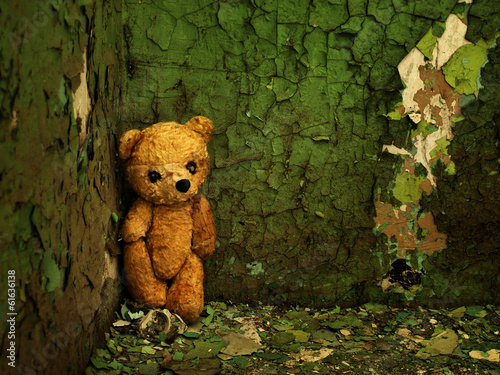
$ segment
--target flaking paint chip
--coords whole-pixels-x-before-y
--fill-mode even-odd
[[[246,355],[250,355],[254,353],[261,348],[261,345],[250,339],[240,334],[233,332],[220,336],[228,343],[227,347],[222,350],[221,353],[235,357],[235,356]]]

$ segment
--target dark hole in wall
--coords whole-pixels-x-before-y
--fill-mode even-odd
[[[401,285],[405,290],[409,290],[412,285],[421,285],[421,273],[416,272],[413,268],[408,265],[404,259],[398,259],[392,263],[393,269],[385,275],[384,279],[388,279],[392,283]]]

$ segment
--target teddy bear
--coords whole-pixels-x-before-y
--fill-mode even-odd
[[[211,256],[215,248],[215,228],[209,203],[205,197],[197,194],[209,172],[210,162],[207,146],[214,128],[210,119],[198,115],[183,125],[173,122],[157,123],[141,131],[135,129],[125,132],[120,139],[119,155],[125,162],[126,176],[131,186],[139,196],[130,209],[122,225],[121,234],[124,244],[124,266],[128,289],[134,300],[148,303],[157,308],[166,308],[182,317],[185,322],[192,323],[200,316],[204,306],[204,296],[203,285],[204,273],[202,261]]]

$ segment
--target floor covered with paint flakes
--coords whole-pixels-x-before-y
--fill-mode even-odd
[[[107,336],[107,348],[96,350],[85,374],[172,374],[187,375],[210,374],[485,374],[500,375],[500,309],[493,306],[472,306],[446,310],[394,308],[378,304],[366,304],[358,308],[346,308],[320,309],[275,307],[258,304],[254,306],[213,302],[208,304],[199,320],[189,326],[166,310],[156,310],[127,301],[117,313],[117,319]]]

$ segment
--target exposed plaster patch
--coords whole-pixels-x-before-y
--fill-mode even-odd
[[[120,279],[120,271],[118,263],[118,258],[109,256],[107,252],[105,252],[105,262],[103,274],[103,281],[107,278],[112,278],[110,279],[116,280]]]
[[[452,126],[452,116],[460,114],[460,109],[457,103],[460,96],[455,94],[452,87],[447,84],[440,69],[460,47],[471,43],[465,39],[467,27],[457,15],[452,14],[447,18],[445,31],[441,37],[436,37],[436,42],[432,54],[434,58],[426,62],[424,54],[415,47],[401,62],[398,66],[398,70],[402,79],[406,86],[402,93],[403,99],[404,114],[408,114],[414,123],[420,123],[423,119],[429,124],[437,125],[437,129],[433,132],[422,133],[413,135],[412,139],[417,153],[412,154],[407,150],[391,145],[385,145],[382,150],[395,154],[404,155],[423,165],[427,172],[427,178],[433,188],[437,186],[435,177],[432,172],[431,163],[432,158],[431,153],[438,146],[437,141],[442,138],[453,139]]]
[[[431,157],[431,153],[437,146],[437,140],[445,136],[444,131],[441,127],[437,131],[425,137],[421,134],[415,136],[414,140],[414,144],[417,150],[414,160],[422,164],[427,172],[427,178],[430,182],[433,188],[436,188],[436,179],[432,172],[430,164]]]
[[[411,137],[414,147],[412,151],[392,145],[384,145],[383,150],[395,155],[401,155],[404,159],[404,164],[395,178],[395,185],[392,190],[393,197],[401,202],[399,210],[388,203],[379,200],[375,203],[377,211],[375,233],[378,235],[382,233],[386,234],[389,254],[395,252],[398,258],[409,258],[408,250],[419,250],[415,254],[418,260],[425,255],[430,255],[447,247],[447,235],[438,232],[432,213],[421,213],[420,201],[422,190],[429,194],[437,187],[436,178],[433,174],[433,169],[438,160],[449,167],[446,171],[454,174],[454,166],[447,152],[446,148],[453,136],[452,127],[452,117],[462,115],[458,103],[460,96],[446,81],[441,68],[460,47],[471,43],[465,39],[467,27],[457,15],[451,14],[447,19],[445,29],[441,37],[434,36],[431,29],[417,45],[421,50],[416,47],[398,64],[398,70],[406,88],[402,92],[403,106],[395,108],[402,116],[407,115],[418,125],[417,129],[411,131]],[[415,175],[415,164],[421,164],[426,170],[426,178]],[[388,280],[385,280],[384,290],[389,287]],[[388,115],[394,120],[401,118]]]
[[[322,348],[318,350],[308,349],[303,349],[298,353],[290,353],[290,355],[295,361],[306,362],[316,362],[321,360],[329,356],[333,351],[333,349],[326,348]],[[289,361],[292,362],[294,361]]]
[[[424,111],[415,98],[416,94],[420,91],[425,89],[425,83],[421,76],[421,69],[426,66],[425,56],[416,46],[410,52],[398,65],[398,71],[406,87],[402,93],[405,112],[416,123],[420,122],[421,118],[421,111]],[[464,38],[468,28],[458,16],[453,14],[448,17],[445,30],[442,36],[436,38],[436,43],[432,55],[434,56],[433,60],[427,62],[429,68],[439,70],[451,57],[455,53],[457,49],[466,44],[472,44]]]
[[[417,92],[426,86],[420,77],[420,67],[425,66],[425,55],[416,48],[413,48],[407,56],[402,60],[398,66],[399,73],[406,87],[402,92],[403,100],[403,105],[405,109],[405,113],[416,123],[420,122],[421,116],[418,104],[414,99]]]
[[[466,40],[465,37],[467,30],[467,26],[456,14],[452,14],[447,18],[445,30],[442,36],[437,38],[437,41],[432,54],[433,54],[434,58],[431,62],[431,64],[434,68],[439,69],[447,62],[456,51],[459,48],[464,45],[473,43]]]
[[[73,92],[73,104],[74,116],[79,126],[78,130],[79,134],[80,147],[82,146],[86,138],[87,134],[87,129],[88,117],[91,110],[91,101],[88,90],[87,81],[87,55],[85,51],[83,54],[83,62],[84,62],[80,76],[80,84],[78,88]]]
[[[389,253],[394,253],[399,258],[407,258],[410,251],[414,251],[418,249],[422,254],[431,255],[447,247],[447,236],[439,232],[434,222],[433,214],[429,213],[420,213],[420,204],[412,204],[402,205],[399,209],[394,207],[388,203],[384,203],[379,200],[375,203],[377,214],[375,233],[379,235],[384,232],[389,241]]]
[[[397,155],[406,155],[412,158],[413,158],[413,154],[412,154],[408,151],[405,149],[397,147],[393,145],[384,145],[383,147],[383,151],[386,151],[392,154]]]

